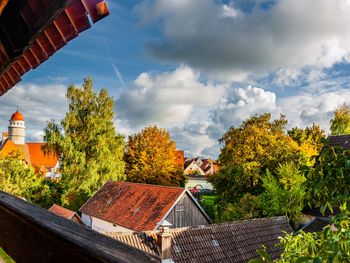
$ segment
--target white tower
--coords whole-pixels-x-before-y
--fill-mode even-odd
[[[25,123],[23,115],[17,110],[11,117],[11,118],[9,121],[8,132],[8,136],[11,141],[13,141],[14,144],[25,144]]]

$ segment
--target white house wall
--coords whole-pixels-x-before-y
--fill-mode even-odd
[[[118,225],[99,219],[100,218],[91,217],[91,229],[92,229],[98,232],[130,232],[134,230],[132,230]]]

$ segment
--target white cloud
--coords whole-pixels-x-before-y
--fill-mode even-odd
[[[299,70],[310,67],[318,69],[328,68],[339,62],[349,62],[350,56],[350,5],[348,0],[286,0],[270,1],[268,8],[260,6],[269,1],[249,1],[250,8],[249,12],[245,12],[240,9],[244,1],[232,1],[227,4],[222,4],[218,1],[209,0],[191,0],[146,0],[137,8],[143,22],[157,23],[162,26],[163,38],[158,38],[147,45],[148,53],[156,59],[173,63],[184,63],[190,66],[207,72],[211,77],[232,80],[241,80],[244,76],[264,74],[282,70],[293,78]]]
[[[168,127],[189,121],[195,115],[215,105],[225,93],[225,89],[221,86],[207,83],[201,83],[199,79],[200,75],[187,66],[182,66],[173,71],[157,74],[141,73],[134,82],[133,88],[124,92],[116,101],[116,105],[118,118],[126,122],[135,129],[148,125],[154,124]]]

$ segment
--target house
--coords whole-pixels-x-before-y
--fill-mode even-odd
[[[197,188],[208,189],[212,190],[213,188],[211,184],[207,181],[208,177],[214,174],[218,171],[218,166],[216,162],[212,160],[208,159],[193,158],[191,159],[187,159],[185,160],[184,169],[184,174],[188,176],[188,182],[187,182],[185,187],[188,189]]]
[[[230,262],[245,263],[250,260],[258,257],[256,250],[261,248],[263,245],[267,247],[267,251],[274,260],[280,255],[281,251],[275,244],[279,243],[279,237],[284,236],[284,232],[291,233],[292,229],[286,216],[279,217],[267,218],[238,221],[195,228],[191,227],[172,229],[167,230],[166,226],[157,231],[137,233],[109,233],[108,236],[135,247],[144,251],[152,255],[159,256],[164,260],[166,259],[170,262],[183,263],[191,262],[195,263],[216,262]]]
[[[328,139],[328,143],[327,144],[333,147],[339,147],[345,150],[349,150],[350,148],[350,134],[345,134],[347,135],[340,135],[332,136],[328,136],[327,141]]]
[[[173,227],[177,227],[207,225],[211,223],[210,219],[203,209],[188,191],[182,188],[124,182],[108,181],[103,187],[80,208],[84,224],[99,232],[116,232],[145,231],[156,230],[160,226],[158,225],[163,219],[169,221]]]
[[[57,215],[65,218],[72,221],[83,225],[83,223],[80,217],[75,212],[65,208],[55,204],[48,209],[48,210],[53,213]]]
[[[0,156],[8,156],[14,152],[18,152],[20,157],[27,163],[32,166],[38,171],[42,172],[46,177],[51,178],[56,178],[60,177],[59,170],[59,164],[57,156],[53,154],[45,154],[42,148],[45,143],[25,143],[25,123],[24,116],[17,110],[11,117],[9,121],[8,132],[4,132],[0,146]]]

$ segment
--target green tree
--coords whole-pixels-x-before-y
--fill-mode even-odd
[[[314,124],[310,127],[306,127],[305,129],[294,127],[290,130],[287,131],[288,136],[298,143],[300,150],[304,156],[306,160],[306,164],[310,166],[314,165],[315,161],[315,157],[319,154],[323,146],[325,138],[325,132],[321,129],[319,125]]]
[[[73,209],[77,209],[104,184],[108,180],[124,180],[124,163],[122,159],[124,152],[125,144],[123,136],[117,135],[113,123],[114,114],[113,109],[113,100],[108,94],[107,90],[103,89],[97,94],[93,89],[93,81],[89,78],[84,80],[83,87],[69,86],[66,97],[69,103],[69,109],[64,119],[58,124],[53,120],[49,122],[44,130],[44,139],[47,143],[45,147],[45,152],[52,152],[59,156],[60,167],[60,171],[62,175],[62,185],[63,189],[62,204]]]
[[[305,263],[325,262],[330,263],[350,262],[350,219],[348,211],[344,203],[341,208],[341,213],[333,218],[330,224],[321,231],[312,233],[306,233],[302,231],[296,235],[291,233],[280,239],[280,243],[279,246],[282,247],[282,253],[279,259],[272,260],[264,248],[257,251],[261,258],[250,260],[249,263],[261,263],[265,262],[286,263],[292,262]]]
[[[126,176],[128,181],[135,182],[152,184],[180,186],[180,181],[185,179],[181,167],[176,161],[176,146],[175,141],[171,140],[169,132],[165,129],[154,126],[150,126],[141,130],[141,132],[130,136],[127,143],[125,155],[126,169]]]
[[[350,111],[349,106],[345,103],[339,107],[335,109],[333,118],[330,122],[331,126],[330,125],[331,134],[334,135],[350,134]]]
[[[317,158],[315,167],[311,168],[306,175],[307,179],[308,199],[309,204],[315,207],[319,207],[324,212],[327,208],[332,211],[334,207],[338,208],[341,204],[349,199],[350,185],[350,150],[344,150],[338,147],[334,148],[328,145],[326,145],[321,153]]]
[[[266,171],[266,175],[262,178],[264,191],[259,197],[262,205],[263,215],[268,216],[286,215],[294,221],[300,217],[302,209],[304,208],[304,201],[306,192],[305,185],[306,178],[303,173],[293,162],[279,165],[277,169],[277,176],[273,176],[269,171]]]
[[[18,197],[24,198],[32,203],[34,195],[39,192],[43,181],[42,177],[35,174],[34,168],[28,165],[23,161],[21,159],[17,153],[13,153],[15,154],[0,158],[0,189],[3,191]]]
[[[260,195],[263,191],[262,184],[262,177],[268,169],[275,177],[278,168],[280,164],[293,162],[294,164],[305,163],[305,159],[300,150],[298,143],[284,133],[287,121],[283,115],[278,119],[272,121],[269,113],[253,116],[242,123],[238,128],[232,127],[227,131],[219,141],[224,144],[219,157],[220,169],[218,173],[210,178],[210,180],[218,194],[217,198],[218,212],[219,218],[228,203],[238,203],[245,193],[249,193],[254,196]]]

